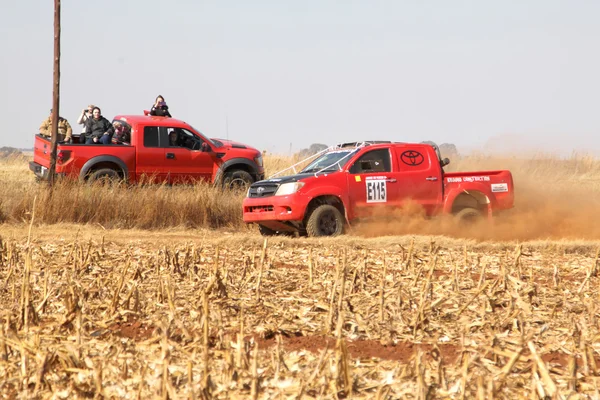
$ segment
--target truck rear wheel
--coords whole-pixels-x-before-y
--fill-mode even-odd
[[[122,179],[118,172],[113,169],[109,168],[101,168],[91,173],[88,179],[89,182],[110,183],[115,183],[121,181]]]
[[[251,174],[246,171],[242,170],[233,170],[225,173],[223,181],[223,187],[227,189],[236,190],[246,190],[254,181]]]
[[[462,225],[471,225],[483,219],[482,213],[478,209],[470,207],[465,207],[459,211],[455,214],[455,218],[458,223]]]
[[[343,234],[345,220],[341,212],[334,206],[327,204],[322,204],[314,209],[309,216],[306,226],[306,231],[309,237],[328,236],[337,236]]]

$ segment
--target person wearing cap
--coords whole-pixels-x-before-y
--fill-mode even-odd
[[[78,119],[77,120],[77,124],[82,125],[83,125],[83,127],[81,131],[80,139],[79,143],[85,143],[86,139],[86,123],[88,119],[92,117],[92,113],[95,106],[91,104],[87,106],[89,107],[83,109]]]
[[[72,143],[72,129],[69,123],[66,119],[59,116],[58,125],[58,135],[57,140],[61,142]],[[39,129],[39,134],[50,139],[52,135],[52,110],[51,108],[49,117],[42,123]]]

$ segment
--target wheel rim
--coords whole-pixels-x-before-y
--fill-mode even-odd
[[[319,220],[319,229],[322,234],[326,236],[330,236],[336,233],[338,229],[338,222],[336,217],[332,211],[328,211],[321,216]]]
[[[235,178],[231,180],[230,180],[227,186],[231,190],[246,190],[249,185],[244,179],[240,178]]]

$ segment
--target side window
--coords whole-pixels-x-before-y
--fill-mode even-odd
[[[180,128],[166,128],[168,137],[168,142],[166,147],[183,147],[192,150],[201,150],[202,146],[203,140],[195,135],[191,132],[186,129]]]
[[[388,149],[379,149],[377,150],[370,151],[362,155],[353,165],[350,169],[350,173],[354,174],[384,172],[391,172],[390,154]]]
[[[158,127],[157,127],[148,126],[144,127],[144,147],[159,147],[159,131]]]

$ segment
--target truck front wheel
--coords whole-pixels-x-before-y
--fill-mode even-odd
[[[337,236],[343,233],[345,220],[340,211],[334,206],[328,204],[324,204],[315,208],[309,216],[306,226],[307,235],[312,237],[325,236]]]
[[[225,173],[223,181],[223,187],[227,189],[238,190],[246,190],[254,181],[251,175],[247,171],[241,170],[233,170]]]

